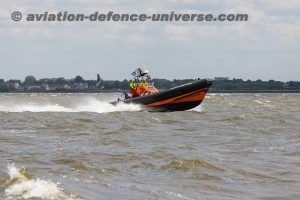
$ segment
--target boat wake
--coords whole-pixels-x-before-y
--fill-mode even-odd
[[[200,105],[192,109],[186,111],[192,112],[201,113],[205,113],[205,109],[201,106],[203,105]]]
[[[129,111],[127,112],[136,111],[140,111],[141,109],[140,105],[132,104],[128,104],[120,103],[116,105],[113,105],[107,102],[101,101],[95,98],[88,98],[75,103],[74,102],[70,105],[66,105],[55,103],[39,103],[35,102],[21,103],[15,103],[1,104],[0,107],[0,112],[90,112],[101,113],[118,112],[122,112]]]
[[[38,178],[36,179],[32,178],[28,173],[26,169],[20,169],[12,165],[8,167],[8,171],[9,179],[4,182],[7,187],[5,190],[5,196],[7,200],[23,199],[27,199],[36,198],[46,200],[58,199],[58,200],[62,199],[71,200],[76,199],[80,199],[74,195],[65,193],[63,189],[59,187],[59,183],[55,183],[50,180],[46,181]]]

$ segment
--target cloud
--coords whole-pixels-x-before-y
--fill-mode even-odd
[[[255,0],[249,1],[229,1],[225,0],[220,3],[220,1],[201,1],[201,3],[219,6],[224,9],[223,13],[244,13],[249,14],[249,22],[218,23],[212,22],[213,23],[206,22],[198,23],[200,22],[180,24],[169,24],[164,27],[164,33],[169,40],[185,43],[191,43],[204,38],[218,39],[222,38],[225,40],[239,40],[243,39],[244,43],[251,43],[255,40],[263,40],[271,37],[274,42],[285,43],[283,44],[299,42],[300,38],[300,25],[299,16],[292,16],[288,15],[284,16],[272,15],[267,14],[269,11],[280,10],[280,13],[284,13],[288,8],[288,10],[300,8],[300,4],[299,1],[280,1],[276,0],[262,1]],[[197,10],[189,9],[188,12],[197,12]],[[187,3],[196,3],[196,1],[187,1]],[[178,3],[172,0],[171,3]],[[199,4],[198,0],[196,4]],[[261,6],[261,4],[258,4],[264,2]],[[187,12],[186,8],[184,12]]]
[[[292,16],[286,16],[268,15],[268,12],[274,11],[283,13],[284,12],[300,8],[300,2],[296,0],[289,0],[285,1],[277,0],[252,0],[248,1],[226,0],[222,1],[212,0],[203,0],[201,1],[189,0],[180,1],[176,0],[169,0],[164,2],[158,1],[146,1],[144,5],[137,1],[100,1],[93,0],[72,2],[66,1],[43,1],[33,0],[29,2],[11,1],[6,1],[0,11],[0,16],[2,27],[0,30],[0,35],[27,39],[31,39],[35,37],[54,38],[69,40],[78,39],[83,39],[89,37],[91,32],[100,35],[104,43],[108,40],[119,40],[123,41],[125,34],[132,42],[152,44],[156,41],[150,37],[142,39],[146,33],[152,28],[156,29],[156,34],[160,35],[164,34],[169,40],[189,43],[200,38],[222,37],[225,39],[231,39],[236,36],[250,39],[254,39],[259,35],[270,35],[281,40],[283,39],[293,41],[298,39],[299,29],[299,23]],[[46,11],[55,12],[63,11],[89,13],[99,10],[106,12],[112,10],[116,12],[136,12],[134,11],[143,12],[164,12],[168,13],[173,10],[174,5],[184,5],[176,9],[176,12],[183,13],[202,13],[204,10],[198,8],[205,7],[207,11],[213,7],[212,12],[216,12],[216,7],[220,13],[244,13],[249,14],[249,21],[237,23],[201,23],[197,22],[189,23],[169,23],[164,26],[153,23],[144,23],[137,24],[117,22],[108,22],[104,23],[96,22],[79,22],[75,23],[65,22],[54,22],[56,23],[44,22],[30,23],[25,21],[21,22],[11,22],[10,15],[12,10],[18,10],[25,13],[37,13]],[[85,29],[89,31],[77,31],[80,29]],[[140,26],[144,27],[143,31],[138,27]],[[134,7],[129,9],[128,4]],[[272,29],[276,30],[276,34],[273,30]]]
[[[14,69],[10,74],[21,73],[25,73],[23,69],[17,70],[18,66],[24,64],[17,61],[20,60],[34,72],[42,73],[40,65],[51,67],[51,65],[69,65],[66,70],[82,72],[86,69],[84,65],[90,66],[90,74],[94,73],[91,66],[95,66],[94,70],[98,72],[98,63],[105,65],[102,71],[113,74],[112,70],[116,66],[133,64],[132,58],[141,57],[157,66],[157,70],[170,69],[169,62],[172,67],[189,66],[206,66],[205,71],[207,75],[216,73],[210,70],[221,71],[213,67],[221,64],[231,69],[233,74],[237,70],[240,75],[252,72],[238,67],[243,65],[260,67],[271,66],[275,56],[278,69],[275,73],[282,74],[280,65],[286,61],[286,66],[299,65],[299,60],[295,59],[297,52],[299,53],[300,33],[300,0],[294,0],[199,0],[169,0],[165,1],[155,0],[140,1],[136,0],[113,0],[109,1],[87,0],[70,1],[52,0],[32,0],[26,1],[13,0],[1,2],[0,15],[0,51],[4,56],[1,71],[7,71]],[[118,13],[168,13],[172,11],[179,13],[210,13],[215,14],[244,13],[249,14],[249,22],[144,22],[63,22],[27,22],[23,20],[19,22],[15,22],[10,19],[12,11],[20,11],[24,13],[35,13],[67,11],[71,13],[80,13],[89,14],[97,11],[105,13],[111,11]],[[20,59],[13,59],[13,50],[19,48]],[[185,69],[177,72],[179,76],[192,71]],[[59,47],[60,58],[55,61],[57,51]],[[73,53],[67,58],[63,53],[68,51]],[[205,73],[201,69],[190,67],[200,73]],[[119,58],[111,60],[110,53]],[[253,62],[258,58],[265,62]],[[82,63],[79,58],[85,60]],[[73,52],[75,48],[79,50]],[[48,55],[43,57],[43,53]],[[266,71],[265,76],[269,76]]]

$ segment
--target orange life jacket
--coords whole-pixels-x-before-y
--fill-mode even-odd
[[[159,92],[154,86],[153,84],[148,84],[145,82],[141,82],[143,83],[131,83],[130,86],[131,93],[133,97],[140,96],[149,95],[147,94],[155,93]]]

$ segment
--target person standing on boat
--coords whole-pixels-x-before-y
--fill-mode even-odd
[[[137,84],[135,80],[131,80],[129,85],[130,89],[131,96],[134,97],[138,97],[139,95],[137,92],[138,82]]]
[[[131,80],[130,84],[129,84],[132,97],[135,97],[147,95],[149,94],[158,92],[158,91],[154,86],[154,84],[153,84],[148,70],[145,70],[141,68],[137,68],[133,73],[132,71],[132,76],[134,76],[134,80]]]

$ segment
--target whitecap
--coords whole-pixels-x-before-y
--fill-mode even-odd
[[[10,177],[9,183],[9,187],[5,189],[5,195],[7,200],[23,199],[38,198],[45,200],[65,199],[67,200],[80,199],[73,195],[66,194],[63,189],[59,187],[59,183],[55,183],[50,180],[43,180],[38,178],[36,179],[29,178],[23,174],[21,170],[13,165],[8,167],[8,173]]]

